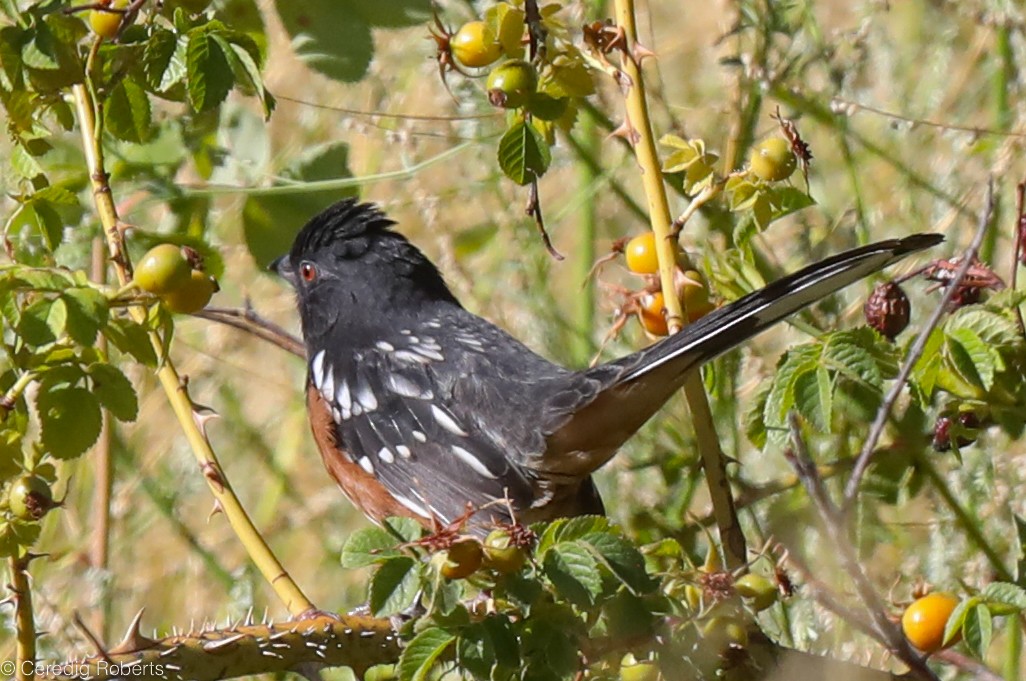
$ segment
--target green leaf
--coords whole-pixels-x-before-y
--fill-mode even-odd
[[[948,333],[945,356],[962,379],[971,384],[979,386],[986,391],[992,385],[995,371],[995,355],[993,351],[971,328],[960,328]]]
[[[146,44],[143,55],[143,74],[150,89],[158,93],[165,93],[176,85],[184,81],[186,75],[185,56],[187,49],[187,40],[172,31],[164,29],[156,29]]]
[[[157,366],[157,357],[146,329],[127,318],[113,318],[103,331],[107,340],[120,351],[131,356],[137,361],[146,366],[153,367]]]
[[[602,583],[597,563],[590,550],[578,541],[558,543],[546,552],[543,561],[543,569],[545,574],[559,593],[568,600],[582,606],[592,605],[602,590]]]
[[[979,595],[989,603],[998,603],[1011,606],[1020,611],[1026,610],[1026,590],[1019,586],[1005,582],[992,582],[985,587]]]
[[[18,335],[28,344],[34,346],[41,346],[53,342],[63,334],[67,316],[67,310],[63,301],[59,298],[41,298],[26,307],[22,312],[21,321],[18,328]]]
[[[22,469],[22,445],[24,433],[15,428],[9,427],[0,430],[0,478],[5,480],[19,473]],[[10,418],[6,424],[10,426]]]
[[[215,35],[232,68],[236,82],[246,86],[247,94],[257,95],[260,99],[265,120],[269,119],[275,106],[275,99],[265,87],[259,67],[251,54],[241,46]]]
[[[605,516],[588,515],[565,519],[559,519],[551,523],[541,532],[536,552],[539,558],[551,547],[563,541],[572,541],[593,533],[606,531],[609,527],[609,520]]]
[[[61,297],[66,307],[67,315],[67,334],[78,344],[88,346],[94,343],[99,330],[107,325],[109,310],[107,300],[99,291],[90,287],[68,288]]]
[[[453,643],[456,637],[443,629],[436,627],[431,627],[420,632],[406,645],[401,654],[398,665],[400,681],[423,681],[428,678],[429,673],[437,660]]]
[[[341,554],[341,561],[342,567],[352,569],[364,567],[380,563],[388,559],[403,555],[398,547],[401,541],[384,529],[374,526],[361,529],[351,534],[344,543]]]
[[[100,407],[96,397],[87,390],[79,387],[58,387],[48,390],[41,390],[37,400],[37,405],[41,430],[41,442],[48,453],[59,459],[69,459],[81,455],[98,439],[101,427],[101,416]]]
[[[968,613],[981,603],[981,599],[975,596],[959,602],[949,617],[945,627],[943,642],[945,644],[952,642],[962,631],[968,617]]]
[[[460,668],[469,672],[477,679],[510,679],[513,671],[521,669],[520,646],[516,630],[508,615],[498,613],[489,615],[482,620],[460,628],[458,643],[458,656]]]
[[[119,81],[110,92],[103,103],[106,128],[115,138],[132,143],[142,143],[148,141],[153,134],[151,107],[146,91],[131,78],[124,78]]]
[[[226,56],[207,27],[203,26],[189,31],[186,53],[187,83],[189,103],[196,112],[208,111],[223,102],[234,84],[234,79],[231,67]]]
[[[504,174],[519,185],[524,186],[541,177],[547,170],[551,161],[551,153],[541,134],[534,127],[519,119],[503,135],[498,146],[498,162]]]
[[[88,367],[87,372],[91,379],[91,390],[102,406],[108,410],[114,417],[123,422],[130,422],[136,419],[138,412],[138,403],[136,393],[130,381],[120,369],[110,364],[102,363],[94,363]]]
[[[799,374],[794,383],[793,391],[795,407],[802,416],[822,432],[829,432],[832,418],[833,400],[833,390],[829,372],[822,366],[818,366],[813,370]]]
[[[816,342],[791,348],[778,363],[777,370],[772,380],[772,387],[766,402],[764,421],[768,428],[786,428],[786,415],[796,406],[795,385],[802,375],[817,371],[820,367],[822,346]]]
[[[983,659],[992,639],[993,627],[992,616],[986,605],[978,604],[967,612],[962,631],[967,646],[974,656],[979,659]]]
[[[883,370],[871,349],[879,344],[878,336],[874,337],[871,329],[863,328],[855,332],[836,332],[823,337],[823,362],[830,368],[851,379],[879,389],[883,383]]]
[[[407,555],[386,559],[375,573],[370,584],[369,604],[372,614],[379,617],[392,615],[407,609],[417,597],[420,587],[417,567],[418,561]]]
[[[305,0],[301,3],[290,0],[276,0],[275,6],[290,37],[297,57],[313,69],[331,78],[345,82],[355,82],[362,78],[370,65],[373,54],[372,26],[393,27],[422,25],[431,18],[431,3],[427,0],[377,0],[371,3],[364,0]]]
[[[21,547],[31,547],[38,538],[41,531],[41,524],[37,522],[21,522],[13,520],[0,523],[0,557],[13,557],[22,555]]]
[[[285,27],[292,39],[292,45],[297,57],[311,68],[331,78],[344,82],[354,82],[361,79],[369,67],[373,54],[373,42],[370,28],[354,11],[357,6],[373,4],[354,0],[305,0],[299,3],[292,0],[276,0],[275,5]]]
[[[637,594],[648,592],[655,588],[656,583],[646,571],[644,558],[638,549],[624,538],[608,532],[600,532],[587,535],[581,539],[581,543],[594,549],[593,553],[632,593]]]

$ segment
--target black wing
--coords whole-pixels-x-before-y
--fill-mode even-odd
[[[310,361],[310,378],[331,408],[341,444],[352,460],[378,479],[396,499],[415,514],[449,523],[465,513],[468,503],[477,509],[487,506],[486,515],[507,519],[506,498],[517,508],[529,507],[535,494],[531,482],[504,449],[506,438],[489,427],[489,418],[473,413],[477,405],[462,393],[475,379],[471,364],[486,362],[484,347],[470,343],[444,349],[433,337],[405,332],[347,357],[333,357],[330,349],[317,352]]]

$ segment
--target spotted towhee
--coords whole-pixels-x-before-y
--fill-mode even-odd
[[[350,499],[374,521],[396,514],[448,524],[475,507],[482,525],[509,518],[510,509],[521,523],[604,511],[591,475],[679,389],[688,373],[796,311],[916,251],[940,243],[940,235],[922,234],[857,248],[812,265],[714,311],[670,337],[626,357],[585,370],[572,371],[547,361],[499,328],[462,308],[434,265],[403,236],[391,230],[393,223],[377,207],[347,198],[316,216],[300,231],[290,252],[272,266],[295,287],[308,357],[307,401],[314,434],[326,467]]]

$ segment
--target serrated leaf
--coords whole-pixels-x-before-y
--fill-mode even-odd
[[[107,324],[109,310],[107,300],[99,291],[90,287],[68,288],[61,297],[66,307],[67,315],[67,322],[66,329],[69,336],[78,344],[88,346],[94,343],[99,330]]]
[[[187,85],[189,103],[196,112],[208,111],[223,102],[232,88],[234,81],[232,70],[227,58],[208,28],[202,27],[189,31],[186,53]]]
[[[795,380],[793,391],[795,407],[800,414],[822,432],[829,432],[832,418],[833,399],[832,390],[832,384],[829,373],[823,366],[817,366],[814,370],[798,374]]]
[[[548,168],[551,161],[551,153],[541,134],[532,125],[520,120],[511,125],[499,142],[497,154],[499,165],[505,175],[513,181],[522,186],[529,184],[542,176]]]
[[[111,320],[103,332],[108,341],[121,352],[130,355],[137,361],[146,366],[153,367],[157,366],[157,357],[152,343],[146,329],[140,326],[129,319],[117,318]]]
[[[772,380],[772,387],[766,401],[764,419],[767,428],[779,428],[786,427],[786,416],[795,406],[794,385],[802,375],[816,371],[820,366],[822,344],[811,343],[792,348],[782,357]]]
[[[550,548],[561,541],[571,541],[592,533],[606,531],[609,527],[609,519],[603,516],[589,515],[565,518],[554,521],[544,528],[540,534],[536,554],[540,557]]]
[[[644,557],[636,547],[624,538],[607,532],[588,534],[581,539],[581,543],[594,549],[594,555],[633,593],[638,595],[652,590],[657,584],[646,571]]]
[[[96,397],[87,390],[79,387],[60,387],[49,390],[41,391],[37,398],[37,408],[40,421],[41,442],[48,453],[58,459],[69,459],[81,455],[98,439],[101,427],[101,411]]]
[[[18,330],[18,334],[27,344],[38,347],[53,342],[63,334],[67,315],[65,305],[61,299],[41,298],[23,309]]]
[[[922,396],[924,402],[928,402],[934,391],[937,382],[938,374],[943,365],[943,357],[941,351],[944,344],[944,334],[942,328],[935,328],[931,333],[928,339],[922,355],[914,367],[912,376]]]
[[[592,605],[602,589],[601,577],[598,571],[598,564],[588,548],[577,541],[558,543],[545,553],[543,561],[543,569],[545,574],[559,593],[568,600],[582,606]]]
[[[985,587],[979,595],[989,603],[998,603],[1008,605],[1020,610],[1026,610],[1026,589],[1011,583],[1003,582],[992,582]]]
[[[370,584],[369,604],[372,614],[379,617],[388,616],[401,612],[413,604],[420,590],[419,575],[416,568],[418,563],[414,558],[407,556],[399,556],[386,559],[375,573]]]
[[[992,388],[996,365],[996,354],[991,347],[970,328],[962,327],[947,331],[947,356],[955,369],[964,380],[980,386],[986,390]]]
[[[965,643],[974,656],[979,659],[983,659],[992,639],[993,631],[993,625],[991,613],[985,605],[979,604],[967,611],[962,631]]]
[[[828,367],[855,381],[861,382],[878,389],[883,386],[883,370],[876,355],[869,348],[876,341],[867,333],[838,332],[826,336],[823,340],[823,360]],[[867,327],[862,332],[870,331]]]
[[[440,656],[452,645],[456,638],[454,635],[438,627],[431,627],[420,632],[408,643],[401,653],[398,665],[399,681],[424,681]]]
[[[115,138],[132,143],[143,143],[150,139],[153,133],[151,108],[147,92],[132,79],[124,77],[113,87],[104,101],[103,106],[106,128]]]
[[[156,29],[147,42],[143,54],[143,72],[149,87],[159,93],[164,93],[176,84],[182,81],[186,73],[185,63],[183,59],[188,42],[172,31],[164,29]]]
[[[238,44],[228,42],[215,36],[219,40],[223,52],[227,55],[238,83],[244,83],[251,92],[246,93],[256,95],[260,99],[263,109],[264,119],[268,121],[275,106],[275,99],[265,87],[263,81],[258,64],[247,50]]]
[[[96,363],[88,366],[87,373],[91,379],[91,391],[97,398],[102,406],[108,410],[114,417],[123,422],[130,422],[136,419],[138,412],[138,402],[135,390],[130,381],[120,369],[110,364],[102,363]]]
[[[349,535],[343,546],[340,559],[342,567],[352,569],[364,567],[380,563],[388,559],[403,555],[397,546],[401,543],[399,539],[380,527],[375,526],[361,529]]]

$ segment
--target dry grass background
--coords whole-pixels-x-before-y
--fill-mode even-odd
[[[967,243],[988,175],[995,176],[1001,196],[1000,236],[988,247],[998,271],[1008,276],[1012,187],[1026,172],[1021,158],[1023,13],[1018,2],[897,0],[893,2],[794,2],[814,19],[819,35],[807,30],[794,40],[773,37],[773,57],[810,61],[801,78],[779,85],[823,106],[851,112],[826,122],[805,115],[798,122],[815,155],[810,187],[819,205],[773,226],[756,247],[781,270],[856,243],[863,234],[875,239],[918,231],[943,231],[954,246]],[[581,293],[574,267],[581,205],[595,204],[600,227],[599,253],[615,238],[644,229],[603,184],[582,188],[574,156],[561,144],[551,173],[542,181],[542,201],[556,248],[570,256],[566,264],[550,260],[521,211],[526,193],[500,178],[492,156],[500,122],[493,117],[453,122],[374,119],[283,100],[266,129],[269,148],[233,148],[233,156],[267,156],[267,164],[226,170],[224,181],[248,176],[265,182],[304,149],[330,140],[350,144],[350,168],[360,177],[395,170],[448,149],[459,139],[475,140],[460,155],[408,178],[367,184],[361,195],[383,204],[406,232],[438,262],[466,305],[503,325],[547,356],[572,362],[565,322]],[[44,657],[57,658],[90,650],[69,622],[79,611],[113,642],[139,608],[146,607],[144,625],[162,632],[209,619],[237,618],[251,608],[281,618],[285,613],[250,565],[221,516],[211,515],[211,498],[152,375],[133,370],[142,403],[137,424],[119,429],[110,574],[98,574],[86,566],[93,481],[89,455],[62,472],[71,481],[65,509],[48,517],[39,549],[51,555],[33,569]],[[301,400],[302,362],[236,331],[191,319],[179,321],[173,354],[197,399],[223,416],[210,427],[211,438],[240,496],[292,575],[321,608],[346,610],[363,602],[363,574],[340,570],[337,553],[347,533],[365,522],[335,489],[323,471],[306,426]],[[658,132],[676,131],[705,139],[712,150],[723,150],[736,89],[735,72],[719,63],[737,45],[752,50],[751,34],[719,42],[736,14],[736,2],[643,2],[642,32],[659,59],[649,63]],[[309,71],[292,57],[269,2],[264,5],[271,36],[267,81],[272,93],[331,107],[444,116],[489,112],[476,83],[453,80],[458,108],[438,81],[425,28],[376,33],[376,59],[365,81],[342,86]],[[882,589],[896,582],[895,598],[907,598],[911,575],[957,589],[959,578],[977,586],[989,578],[987,568],[931,494],[922,493],[897,508],[874,507],[864,556]],[[940,460],[954,487],[1002,548],[1012,545],[1008,508],[1024,513],[1025,448],[992,431],[966,453],[965,463]],[[601,474],[614,517],[628,521],[642,508],[675,497],[657,471],[631,465],[669,453],[692,463],[683,404],[677,401]],[[211,237],[227,264],[217,305],[240,305],[248,298],[263,315],[297,331],[291,295],[283,284],[256,269],[242,241],[239,196],[220,196]],[[789,616],[795,643],[867,662],[881,662],[879,650],[799,597]],[[816,539],[803,525],[812,520],[797,496],[756,506],[745,520],[762,535],[783,524],[797,547]],[[729,420],[719,426],[747,481],[773,481],[789,472],[778,452],[756,452]],[[747,383],[738,392],[742,411],[786,344],[804,338],[791,328],[763,337],[745,357]],[[643,203],[635,164],[625,148],[611,139],[602,144],[602,169]],[[683,244],[696,253],[729,246],[700,220],[689,226]],[[460,254],[456,237],[466,229],[495,225],[495,238],[474,254]],[[773,92],[765,92],[756,138],[776,130],[769,115],[777,103],[791,116],[798,111]],[[617,356],[644,342],[633,322],[603,356]],[[159,205],[143,199],[124,218],[145,225],[160,219]],[[859,322],[858,303],[868,288],[854,288],[839,319],[848,326]],[[1009,130],[1016,134],[986,136],[906,120]],[[614,89],[604,88],[596,102],[615,119],[622,109]],[[251,102],[235,99],[228,112],[261,127]],[[451,2],[443,8],[451,25],[470,17],[469,6]],[[1013,63],[1002,62],[997,39],[1000,25],[1008,28]],[[609,304],[600,299],[594,338],[599,339],[611,321]],[[700,490],[687,510],[700,517],[707,511]],[[11,657],[10,628],[3,629],[0,656]],[[568,24],[581,23],[581,6],[569,2]],[[628,281],[614,266],[602,276],[610,281]],[[298,215],[282,229],[295,230],[310,216]],[[858,109],[853,103],[895,113],[900,118]],[[929,307],[919,298],[920,319]]]

